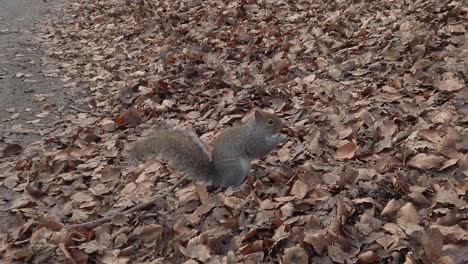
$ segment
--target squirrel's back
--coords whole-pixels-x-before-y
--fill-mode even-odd
[[[189,177],[195,178],[206,177],[208,174],[211,164],[209,155],[200,140],[193,134],[185,130],[177,128],[162,128],[155,131],[149,136],[135,143],[130,152],[130,157],[132,160],[143,161],[154,159],[166,162],[174,168],[189,175]]]

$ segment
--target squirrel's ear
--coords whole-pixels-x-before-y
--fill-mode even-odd
[[[262,120],[263,118],[263,116],[260,110],[256,109],[254,111],[254,115],[256,120]]]

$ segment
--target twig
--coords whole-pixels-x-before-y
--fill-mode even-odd
[[[167,191],[160,195],[155,195],[150,197],[148,201],[138,204],[124,211],[121,211],[109,216],[106,216],[102,218],[78,224],[66,225],[63,227],[67,229],[80,228],[93,228],[112,220],[112,218],[118,215],[127,215],[143,209],[148,206],[153,204],[157,201],[165,198],[177,188],[182,182],[189,177],[186,175],[179,180],[170,188]]]
[[[16,30],[13,31],[10,31],[7,29],[5,30],[0,30],[0,34],[4,34],[4,35],[18,33],[20,32]]]
[[[68,105],[68,107],[75,110],[79,112],[87,113],[98,117],[102,116],[101,114],[92,112],[87,110],[83,109],[70,105]]]
[[[27,180],[25,186],[23,190],[26,194],[27,193],[27,189],[29,185],[30,181],[30,174],[31,173],[27,172]]]
[[[5,131],[10,134],[35,134],[40,135],[41,133],[40,131],[29,129],[31,130],[19,130],[9,129]]]
[[[56,121],[51,125],[54,126],[55,126],[64,122],[68,121],[70,120],[65,119],[61,119]]]

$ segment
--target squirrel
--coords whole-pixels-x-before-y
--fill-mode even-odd
[[[177,170],[183,172],[184,176],[162,195],[155,195],[145,202],[120,213],[127,214],[139,210],[165,197],[170,193],[187,178],[202,180],[211,185],[225,187],[235,187],[241,185],[247,177],[251,167],[251,161],[255,159],[261,159],[271,152],[276,146],[287,141],[287,136],[279,133],[284,124],[279,117],[271,113],[256,109],[244,124],[224,129],[212,144],[213,149],[211,157],[199,138],[190,132],[177,128],[158,128],[148,137],[136,142],[131,149],[129,157],[133,161],[144,161],[152,159],[164,161]],[[91,227],[101,223],[109,221],[113,218],[109,216],[94,221],[66,226],[70,228],[77,227]]]
[[[249,117],[247,122],[241,125],[225,129],[214,141],[211,158],[200,139],[189,132],[176,128],[165,128],[154,131],[152,135],[136,143],[131,151],[132,160],[146,161],[144,160],[155,159],[164,161],[174,168],[184,173],[190,178],[200,179],[212,185],[226,187],[236,187],[243,183],[250,170],[250,164],[253,159],[262,159],[279,144],[287,141],[287,136],[279,133],[284,123],[276,115],[260,110],[255,110],[253,115]]]

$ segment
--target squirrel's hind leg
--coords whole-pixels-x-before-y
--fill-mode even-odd
[[[210,178],[210,183],[216,186],[229,187],[236,187],[242,184],[245,180],[250,170],[250,161],[245,160],[241,159],[239,160],[234,160],[230,161],[224,160],[223,162],[219,162],[220,165],[216,166],[214,172]]]

